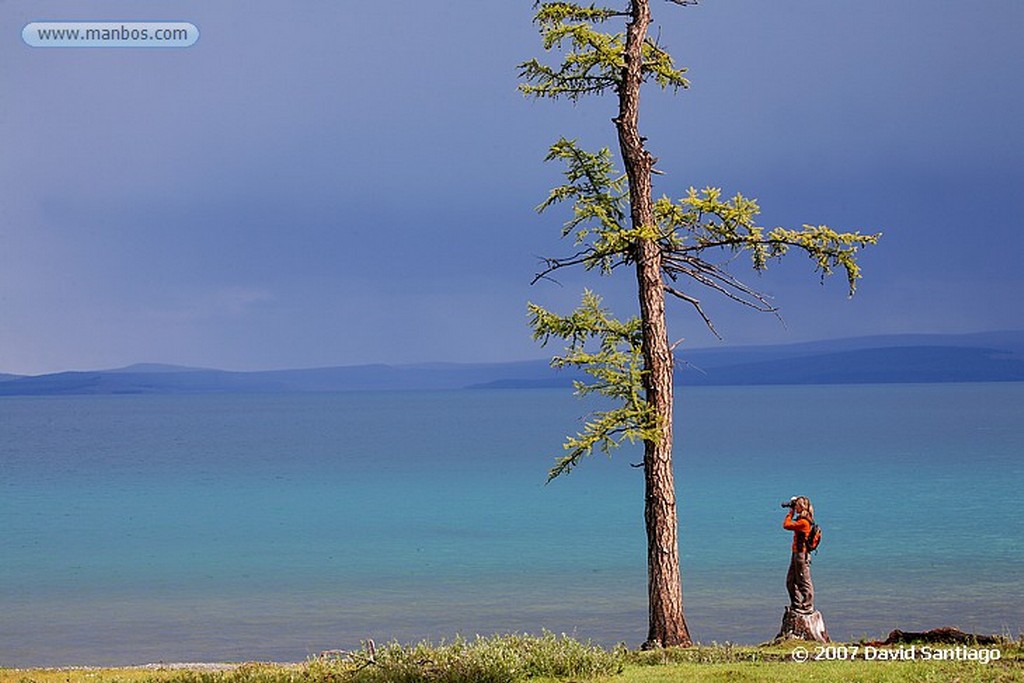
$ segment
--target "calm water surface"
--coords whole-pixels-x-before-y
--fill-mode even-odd
[[[642,642],[647,630],[641,476],[635,448],[592,458],[568,477],[544,486],[545,475],[566,432],[577,428],[585,407],[564,390],[424,393],[0,398],[0,666],[136,663],[179,660],[300,660],[325,649],[356,647],[362,638],[410,640],[548,628],[605,644]],[[787,599],[784,584],[790,538],[782,531],[780,501],[798,493],[812,497],[826,536],[813,568],[818,604],[834,638],[843,639],[951,625],[971,631],[1017,634],[1024,630],[1024,511],[1019,491],[1024,480],[1024,383],[815,387],[700,388],[679,390],[676,451],[685,601],[691,632],[698,641],[762,642],[775,635]]]

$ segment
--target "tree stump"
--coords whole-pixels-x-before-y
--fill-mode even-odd
[[[817,611],[807,614],[797,612],[787,607],[784,613],[782,623],[779,634],[775,638],[776,642],[792,638],[825,643],[831,642],[821,613]]]

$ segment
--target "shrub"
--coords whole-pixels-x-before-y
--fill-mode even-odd
[[[610,653],[598,647],[562,636],[546,633],[542,636],[510,635],[468,640],[460,637],[450,642],[436,645],[425,642],[406,647],[394,642],[376,649],[374,654],[364,649],[343,659],[311,661],[302,674],[302,679],[311,683],[342,683],[348,681],[355,683],[510,683],[543,676],[562,678],[588,678],[620,672],[623,662],[619,653]]]

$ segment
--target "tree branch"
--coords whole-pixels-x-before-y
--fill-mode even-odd
[[[536,284],[539,280],[549,279],[550,274],[561,269],[578,265],[582,265],[588,269],[602,261],[618,256],[619,260],[613,260],[608,267],[608,270],[613,270],[628,262],[629,255],[623,251],[617,250],[602,252],[591,247],[566,258],[553,258],[541,257],[546,267],[535,275],[530,284]]]
[[[677,257],[673,255],[666,255],[663,268],[673,281],[680,275],[684,275],[726,296],[732,300],[762,312],[776,313],[777,309],[768,302],[767,296],[739,280],[727,272],[702,260],[690,257]]]
[[[713,322],[703,309],[701,302],[697,299],[686,294],[666,284],[664,287],[665,292],[692,305],[703,320],[708,329],[720,340],[723,339],[714,326]]]

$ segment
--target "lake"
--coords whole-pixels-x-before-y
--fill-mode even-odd
[[[0,666],[135,664],[162,661],[298,661],[326,649],[356,648],[363,639],[410,641],[546,629],[607,645],[638,645],[646,636],[645,544],[639,448],[594,456],[568,476],[544,485],[565,434],[578,428],[586,406],[564,389],[442,392],[1,398],[0,415]],[[692,636],[702,642],[758,643],[773,638],[788,600],[784,585],[791,535],[782,530],[780,502],[800,493],[812,498],[825,538],[812,566],[817,600],[833,639],[882,638],[890,629],[923,630],[951,624],[967,631],[1016,635],[1024,630],[1024,503],[1024,383],[680,388],[677,393],[676,458],[685,607]]]

